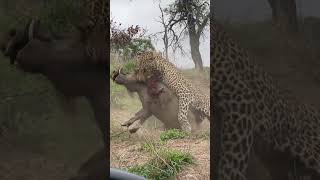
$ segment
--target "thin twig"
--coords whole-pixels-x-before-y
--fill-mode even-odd
[[[121,132],[111,136],[109,137],[112,138],[118,136],[126,132],[128,132],[128,130],[123,130],[125,131],[121,131]]]

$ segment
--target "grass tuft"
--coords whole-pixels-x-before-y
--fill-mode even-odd
[[[128,171],[145,177],[146,178],[152,180],[160,180],[167,179],[174,176],[179,172],[180,172],[183,166],[194,163],[193,162],[193,158],[190,153],[186,152],[182,152],[177,150],[167,149],[163,149],[156,153],[155,153],[153,158],[146,163],[142,165],[137,165],[129,168]]]
[[[146,141],[144,141],[141,145],[141,150],[143,151],[152,153],[153,152],[157,149],[158,149],[166,143],[164,141],[148,140]]]
[[[187,133],[187,132],[176,129],[171,129],[169,130],[168,130],[160,134],[160,137],[161,141],[166,141],[172,139],[182,139],[190,135],[190,133]]]

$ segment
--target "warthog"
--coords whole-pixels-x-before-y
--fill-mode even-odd
[[[174,93],[164,85],[160,83],[157,84],[157,87],[161,89],[161,93],[155,97],[148,92],[148,88],[147,84],[138,81],[133,73],[131,74],[125,74],[119,69],[112,73],[112,79],[118,84],[125,86],[129,92],[136,92],[138,95],[142,105],[142,109],[137,112],[134,117],[122,124],[124,126],[128,126],[132,125],[135,121],[140,120],[134,127],[129,129],[130,132],[133,133],[137,131],[147,119],[153,115],[163,123],[166,130],[167,129],[172,128],[181,129],[178,119],[177,113],[178,111],[178,100]],[[188,118],[193,122],[192,125],[198,127],[201,122],[200,115],[190,112],[189,111]]]
[[[7,39],[2,44],[2,49],[5,55],[10,58],[11,63],[16,63],[18,68],[24,71],[32,73],[40,73],[49,79],[59,92],[66,96],[72,98],[82,96],[87,98],[94,112],[96,121],[103,134],[105,145],[108,141],[107,134],[108,117],[107,112],[108,106],[107,102],[108,98],[108,82],[106,61],[109,61],[109,56],[107,53],[108,45],[103,36],[101,31],[95,31],[95,27],[89,23],[77,27],[77,31],[72,34],[59,39],[50,36],[42,35],[46,34],[35,26],[37,23],[31,21],[24,30],[11,30]]]

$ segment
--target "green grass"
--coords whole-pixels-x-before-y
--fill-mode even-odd
[[[147,152],[151,153],[155,151],[155,149],[158,149],[162,147],[165,143],[164,141],[148,140],[146,141],[144,141],[141,145],[141,150]]]
[[[176,174],[180,172],[184,166],[189,165],[194,163],[194,159],[190,153],[165,147],[166,140],[170,139],[174,139],[186,137],[187,133],[178,130],[172,129],[174,130],[169,130],[161,134],[164,138],[160,140],[158,138],[154,139],[148,139],[141,143],[141,148],[140,150],[150,154],[151,158],[145,163],[140,165],[136,165],[129,168],[127,170],[132,173],[137,174],[151,180],[161,180],[173,178]]]
[[[169,130],[168,130],[160,134],[160,137],[161,141],[166,141],[172,139],[182,139],[190,135],[189,133],[176,129],[171,129]]]
[[[152,180],[161,180],[168,179],[174,176],[179,172],[182,170],[183,166],[194,163],[193,162],[193,158],[190,153],[186,152],[182,152],[177,150],[167,149],[161,149],[158,153],[154,153],[154,157],[146,163],[142,165],[137,165],[129,168],[128,171],[145,177],[146,178]]]

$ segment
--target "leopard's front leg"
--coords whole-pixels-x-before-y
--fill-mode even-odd
[[[179,101],[178,104],[178,120],[182,130],[187,132],[191,132],[192,129],[187,117],[188,117],[188,113],[189,107],[191,103],[191,102],[188,98],[180,97],[178,101]]]

